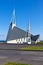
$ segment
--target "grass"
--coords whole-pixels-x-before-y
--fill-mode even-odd
[[[39,42],[36,44],[43,44],[43,42]]]
[[[43,50],[43,46],[30,46],[32,45],[29,46],[24,48],[20,48],[20,50],[33,50],[34,51],[36,50],[39,51],[37,50],[42,51]]]
[[[38,42],[37,45],[29,45],[29,46],[24,48],[20,48],[20,50],[27,50],[28,52],[28,50],[32,51],[30,50],[35,51],[35,50],[38,51],[43,51],[43,42]]]
[[[17,63],[9,62],[3,65],[31,65],[29,64],[25,64]]]

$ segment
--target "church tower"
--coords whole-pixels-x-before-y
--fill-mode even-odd
[[[16,25],[16,17],[15,10],[14,8],[13,13],[11,19],[11,24],[12,30]]]
[[[30,20],[27,27],[27,40],[28,44],[31,44],[31,39],[30,28]]]
[[[30,20],[27,27],[27,37],[31,36],[30,35]]]

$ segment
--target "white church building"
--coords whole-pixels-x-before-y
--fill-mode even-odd
[[[15,11],[14,9],[11,21],[8,32],[6,40],[7,44],[8,43],[20,44],[27,43],[28,44],[40,42],[40,35],[37,35],[33,36],[30,32],[30,24],[28,25],[27,30],[28,31],[25,31],[21,29],[16,26],[15,15]]]

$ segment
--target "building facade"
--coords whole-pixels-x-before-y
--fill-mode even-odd
[[[23,43],[27,43],[28,41],[28,44],[31,44],[31,40],[30,35],[28,31],[27,32],[17,27],[16,27],[15,23],[11,22],[11,24],[10,24],[7,36],[7,37],[6,41],[7,39],[7,43],[19,43],[17,44],[21,43],[22,44]]]
[[[26,43],[31,44],[33,41],[35,43],[40,42],[40,38],[39,40],[40,35],[37,35],[33,36],[30,32],[30,24],[28,24],[27,31],[25,31],[17,27],[15,21],[16,23],[15,16],[15,11],[14,9],[13,14],[11,20],[11,21],[8,32],[6,40],[7,44],[8,43],[21,44]]]

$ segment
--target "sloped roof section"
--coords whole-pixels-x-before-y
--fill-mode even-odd
[[[11,24],[10,24],[8,32],[6,41],[10,41],[11,40],[23,38],[29,36],[27,35],[28,33],[27,32],[15,26],[14,26],[12,30],[12,25],[13,25],[11,21]],[[30,32],[29,34],[31,35],[29,35],[32,41],[36,41],[39,37],[40,35],[39,34],[34,36],[34,34],[33,36]]]
[[[23,30],[17,27],[12,28],[14,29],[9,28],[8,34],[7,37],[7,41],[16,39],[23,38],[26,36],[26,32]]]
[[[38,39],[40,35],[39,34],[34,36],[34,35],[31,34],[31,40],[36,41]]]

